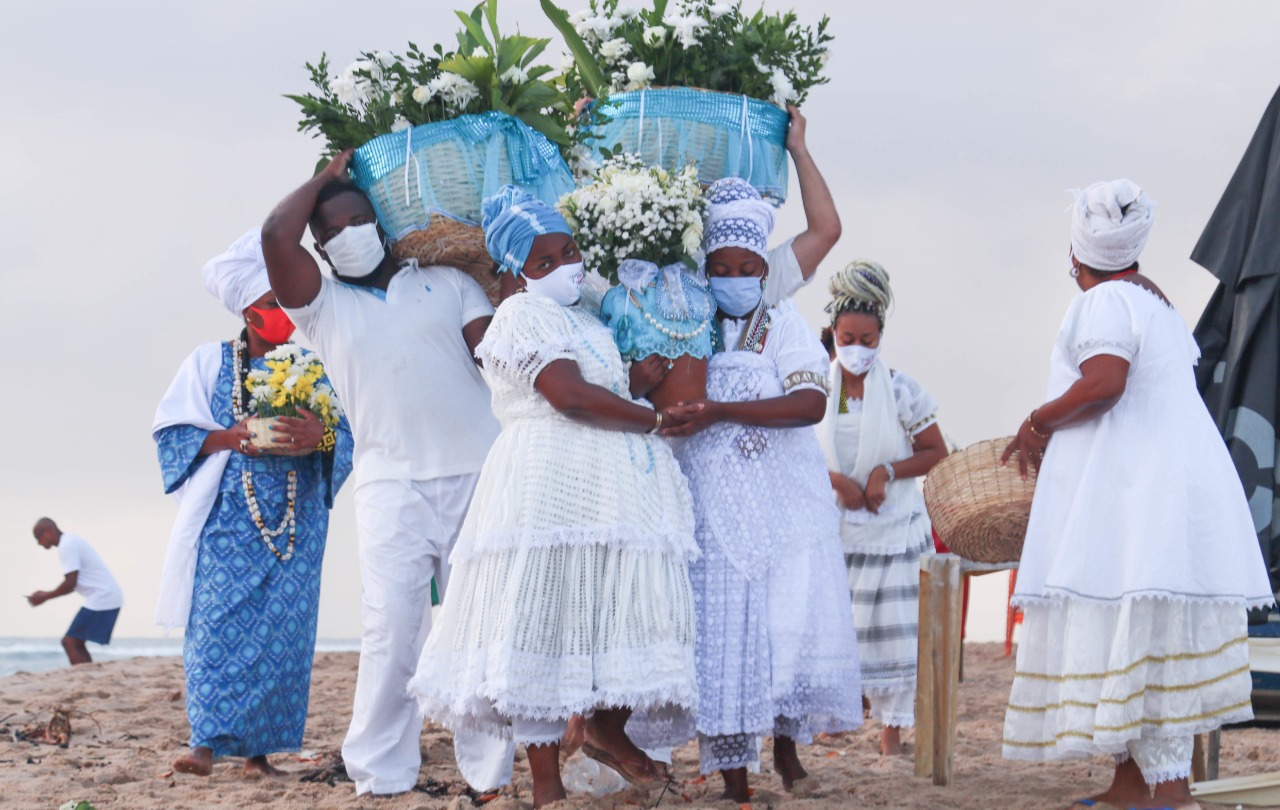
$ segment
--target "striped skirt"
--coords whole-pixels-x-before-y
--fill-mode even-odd
[[[920,555],[926,546],[922,544],[899,554],[887,555],[845,553],[861,666],[862,688],[870,703],[872,717],[886,726],[909,727],[914,725],[914,707],[917,670]]]
[[[1140,596],[1110,603],[1065,598],[1026,604],[1014,679],[1005,721],[1003,752],[1007,759],[1046,760],[1098,754],[1124,754],[1134,741],[1186,737],[1252,718],[1246,611],[1243,603],[1175,600]]]

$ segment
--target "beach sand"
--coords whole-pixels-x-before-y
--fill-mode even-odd
[[[373,808],[389,810],[472,807],[455,767],[449,732],[428,725],[421,738],[424,757],[420,788],[432,781],[448,792],[437,796],[418,791],[395,797],[356,797],[351,783],[300,783],[299,776],[316,766],[293,755],[272,756],[272,763],[294,773],[281,779],[244,779],[238,759],[219,763],[209,779],[173,774],[169,763],[185,750],[187,739],[181,658],[140,659],[0,678],[0,728],[48,719],[54,706],[73,709],[70,747],[14,743],[8,729],[0,742],[0,808],[57,808],[69,800],[89,799],[98,808],[178,808],[241,807],[265,804],[280,808]],[[805,764],[824,786],[816,797],[798,801],[783,793],[766,746],[761,774],[753,777],[756,805],[790,808],[856,807],[919,810],[942,808],[1056,808],[1106,785],[1112,767],[1102,758],[1041,765],[1002,761],[999,748],[1004,708],[1014,665],[997,643],[966,645],[966,681],[962,684],[953,786],[942,789],[914,776],[911,758],[880,758],[877,727],[819,741],[802,752]],[[355,653],[324,653],[317,655],[304,754],[337,751],[347,728],[357,660]],[[1280,729],[1229,729],[1222,735],[1222,777],[1264,772],[1280,768]],[[696,746],[688,745],[676,752],[677,789],[662,798],[661,807],[733,807],[715,800],[721,789],[718,777],[698,780]],[[495,810],[531,807],[528,769],[522,750],[517,756],[514,793],[487,805]],[[647,801],[631,792],[598,799],[585,795],[573,796],[568,808],[653,807],[656,791]]]

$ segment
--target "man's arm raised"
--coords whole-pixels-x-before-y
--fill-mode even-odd
[[[789,107],[791,123],[786,142],[795,167],[806,219],[806,230],[793,239],[792,247],[804,279],[810,279],[821,262],[835,245],[841,235],[841,223],[832,195],[808,150],[806,139],[806,120],[797,107]]]
[[[319,267],[312,255],[301,245],[320,190],[333,180],[348,181],[347,167],[353,150],[346,150],[335,157],[326,167],[279,203],[264,222],[262,229],[262,247],[272,288],[280,304],[287,308],[298,308],[310,304],[320,292],[322,279]]]

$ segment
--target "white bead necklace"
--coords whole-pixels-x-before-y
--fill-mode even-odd
[[[296,533],[296,518],[297,470],[287,471],[286,482],[287,510],[279,525],[273,529],[267,527],[264,523],[252,479],[252,471],[247,468],[241,471],[242,488],[251,517],[268,549],[281,561],[288,561],[293,555]],[[237,424],[241,423],[248,415],[242,407],[243,389],[245,382],[243,371],[243,354],[248,348],[244,341],[236,340],[232,342],[233,354],[233,372],[235,383],[232,394],[232,404],[233,416]],[[282,535],[288,529],[288,543],[283,553],[275,546],[274,539]]]

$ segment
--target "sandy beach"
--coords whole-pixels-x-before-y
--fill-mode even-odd
[[[185,749],[188,730],[184,716],[182,664],[179,658],[140,659],[0,678],[0,808],[56,808],[70,800],[90,799],[97,808],[177,808],[240,807],[264,804],[281,808],[383,808],[393,810],[472,807],[455,767],[449,732],[429,726],[421,737],[425,761],[418,790],[398,797],[356,799],[351,783],[302,783],[299,777],[317,768],[316,758],[338,749],[347,726],[357,659],[355,653],[322,653],[317,655],[304,753],[271,757],[273,764],[292,773],[280,779],[245,780],[237,760],[219,763],[209,779],[172,774],[169,763]],[[877,755],[877,728],[822,740],[801,753],[809,769],[824,784],[819,796],[799,801],[783,793],[766,747],[761,774],[753,778],[756,806],[788,808],[856,807],[919,810],[938,808],[1055,808],[1100,787],[1109,776],[1110,766],[1102,758],[1047,765],[1004,762],[999,755],[1000,724],[1014,664],[998,644],[973,644],[966,647],[966,680],[962,685],[954,785],[944,789],[914,777],[911,758],[883,759]],[[1229,729],[1223,735],[1221,767],[1223,777],[1275,770],[1280,729]],[[695,745],[676,751],[675,772],[680,784],[660,800],[663,807],[733,807],[717,800],[719,778],[699,780]],[[27,723],[47,720],[56,706],[71,709],[72,736],[68,748],[13,741],[12,732]],[[512,794],[487,805],[497,810],[531,807],[529,773],[520,752]],[[631,792],[598,799],[580,794],[567,804],[573,808],[654,806],[656,791],[647,801]]]

